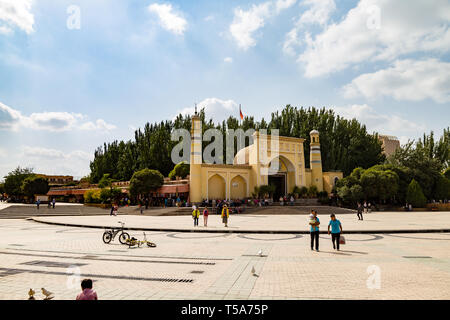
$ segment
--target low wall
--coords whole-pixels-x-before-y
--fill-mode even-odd
[[[432,211],[450,211],[450,203],[432,203],[427,205],[427,210]]]

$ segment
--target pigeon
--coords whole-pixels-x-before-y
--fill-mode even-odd
[[[29,300],[35,300],[34,296],[35,292],[31,287],[28,293],[29,297]]]
[[[47,297],[43,300],[50,300],[54,298],[53,293],[49,291],[44,288],[41,288],[43,295]]]
[[[261,258],[263,251],[262,253],[262,249],[261,248],[258,252],[258,254]]]

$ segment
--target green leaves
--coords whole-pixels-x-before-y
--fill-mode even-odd
[[[43,178],[44,177],[36,176],[33,175],[28,177],[23,181],[21,188],[23,193],[24,194],[30,197],[30,198],[37,194],[42,195],[44,195],[48,193],[49,187],[47,179]]]
[[[25,168],[17,167],[16,169],[9,173],[8,174],[5,178],[4,188],[6,193],[11,196],[19,196],[23,195],[22,185],[25,179],[34,175],[33,170],[29,168]]]
[[[134,173],[131,179],[130,184],[130,192],[132,196],[135,196],[143,194],[147,194],[152,191],[154,191],[158,188],[162,186],[164,179],[163,175],[159,171],[148,169],[144,169]]]
[[[413,179],[409,185],[408,187],[406,199],[407,203],[409,203],[414,207],[422,208],[425,207],[426,203],[426,198],[422,191],[422,190],[418,182],[414,179]]]
[[[175,180],[176,176],[177,177],[185,178],[188,174],[189,176],[190,169],[190,165],[183,162],[179,163],[180,164],[175,165],[174,169],[169,173],[169,177],[171,180]]]

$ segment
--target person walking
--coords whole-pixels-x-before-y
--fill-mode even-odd
[[[314,242],[315,244],[315,248],[318,253],[319,249],[319,229],[320,221],[318,217],[317,216],[317,211],[314,210],[312,211],[313,219],[310,219],[309,223],[311,227],[310,229],[311,241],[311,250],[314,250]]]
[[[52,204],[53,209],[55,209],[56,199],[54,198],[53,197]]]
[[[207,227],[207,223],[209,214],[209,212],[206,206],[203,211],[203,214],[204,226]]]
[[[367,214],[368,210],[368,206],[366,201],[365,201],[363,206],[364,208],[364,213]]]
[[[111,205],[110,216],[112,216],[114,212],[114,204],[112,203]]]
[[[197,226],[198,226],[198,222],[200,214],[200,211],[196,208],[198,207],[195,207],[192,213],[192,215],[194,222],[194,227]]]
[[[93,285],[93,283],[91,279],[83,279],[81,283],[82,292],[81,293],[77,295],[76,300],[98,300],[98,297],[96,292],[92,289]]]
[[[39,211],[40,203],[41,202],[39,198],[36,202],[37,208]]]
[[[330,216],[331,219],[328,226],[328,235],[330,235],[330,225],[331,227],[331,232],[333,247],[333,249],[337,249],[338,252],[340,249],[340,235],[342,231],[342,225],[340,221],[336,219],[335,214],[332,213]]]
[[[225,227],[228,227],[228,222],[229,214],[229,210],[226,204],[224,204],[222,210],[221,214],[222,220],[222,221],[225,225]]]
[[[363,213],[363,208],[361,204],[361,203],[358,202],[357,212],[358,220],[363,220],[363,216],[362,211]]]

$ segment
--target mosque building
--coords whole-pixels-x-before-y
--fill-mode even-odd
[[[189,194],[190,202],[197,203],[204,200],[221,199],[233,200],[251,197],[255,187],[272,184],[276,186],[276,191],[274,195],[274,199],[287,195],[293,191],[294,187],[309,187],[315,185],[319,191],[326,191],[330,193],[337,180],[343,178],[343,173],[339,171],[323,172],[322,167],[320,143],[320,136],[318,130],[313,130],[309,133],[311,138],[310,149],[310,168],[305,168],[304,139],[291,137],[277,136],[278,144],[272,143],[272,137],[256,131],[253,135],[253,144],[238,151],[232,164],[208,164],[202,162],[202,123],[197,113],[192,116],[189,188]]]

